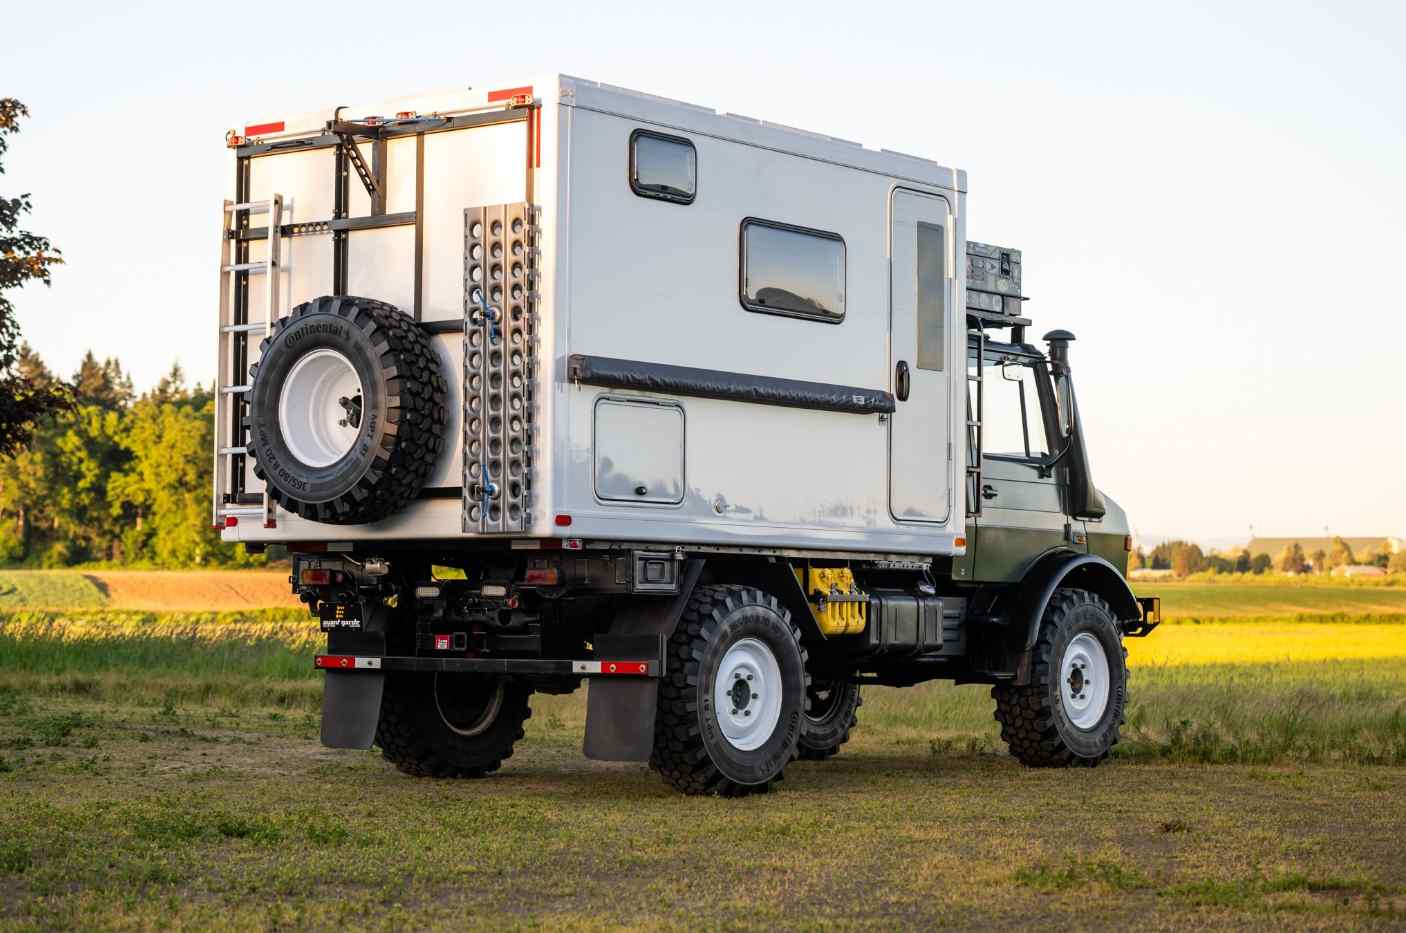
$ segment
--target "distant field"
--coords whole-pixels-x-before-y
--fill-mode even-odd
[[[1216,584],[1147,581],[1136,583],[1134,588],[1141,595],[1162,596],[1164,616],[1169,619],[1205,619],[1241,617],[1278,618],[1325,614],[1343,617],[1395,616],[1406,622],[1406,587],[1277,583],[1269,584],[1234,583]]]
[[[290,591],[287,570],[175,571],[98,570],[92,571],[56,570],[0,570],[0,609],[80,609],[103,608],[158,611],[223,611],[272,607],[295,607],[300,605]]]
[[[150,611],[227,611],[300,606],[288,587],[287,570],[225,571],[14,571],[0,571],[0,610],[29,609],[126,609]],[[1332,616],[1334,621],[1406,622],[1406,586],[1282,582],[1261,583],[1250,580],[1222,583],[1140,582],[1134,586],[1139,593],[1163,597],[1164,616],[1169,620],[1228,619],[1286,620],[1302,616]]]

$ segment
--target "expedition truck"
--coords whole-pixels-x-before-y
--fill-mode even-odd
[[[233,192],[223,206],[213,519],[227,541],[288,549],[294,589],[327,631],[322,742],[340,748],[380,747],[386,759],[413,776],[472,777],[496,770],[522,736],[532,693],[568,693],[589,682],[584,754],[596,759],[648,761],[668,783],[689,794],[764,792],[792,759],[833,756],[854,729],[863,684],[907,686],[936,678],[990,686],[1003,736],[1015,758],[1030,766],[1096,765],[1116,743],[1126,704],[1125,637],[1145,634],[1160,620],[1157,600],[1136,598],[1123,578],[1130,530],[1123,512],[1094,486],[1073,385],[1069,332],[1048,332],[1045,352],[1028,341],[1019,251],[966,240],[967,175],[927,160],[567,76],[255,122],[227,135]]]

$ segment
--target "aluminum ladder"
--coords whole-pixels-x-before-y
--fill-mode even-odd
[[[240,517],[261,518],[265,528],[276,527],[275,505],[265,488],[260,506],[241,502],[239,493],[242,483],[238,483],[247,453],[243,415],[251,385],[243,381],[247,376],[250,337],[261,339],[271,334],[279,305],[279,290],[285,199],[276,193],[266,200],[245,202],[224,201],[222,210],[217,365],[215,408],[213,501],[212,508],[215,529],[236,526]],[[264,261],[241,262],[238,248],[242,224],[250,214],[268,214],[267,255]],[[240,276],[264,274],[266,302],[262,321],[235,320],[247,314],[246,302],[235,302],[234,290]]]
[[[967,396],[966,400],[967,420],[967,462],[966,466],[967,488],[967,515],[979,517],[982,513],[982,468],[984,401],[984,353],[986,344],[984,330],[978,321],[977,326],[968,328],[968,352],[975,351],[976,361],[975,371],[967,365]],[[973,406],[973,393],[976,397]]]

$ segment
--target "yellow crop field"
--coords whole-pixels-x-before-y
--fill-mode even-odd
[[[1161,626],[1148,637],[1126,640],[1131,667],[1219,664],[1234,664],[1382,659],[1406,657],[1406,624],[1343,624],[1308,622],[1268,622],[1248,624],[1247,623],[1169,624]]]

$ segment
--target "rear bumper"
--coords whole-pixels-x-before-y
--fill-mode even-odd
[[[387,672],[391,671],[465,673],[504,675],[552,675],[574,677],[609,677],[658,678],[663,674],[663,663],[657,659],[545,659],[382,656],[341,654],[321,654],[314,658],[314,668],[326,671],[347,672]]]
[[[1136,598],[1141,611],[1141,618],[1137,620],[1126,621],[1122,623],[1122,630],[1125,637],[1144,637],[1152,632],[1162,621],[1161,599],[1157,596],[1145,596]]]

